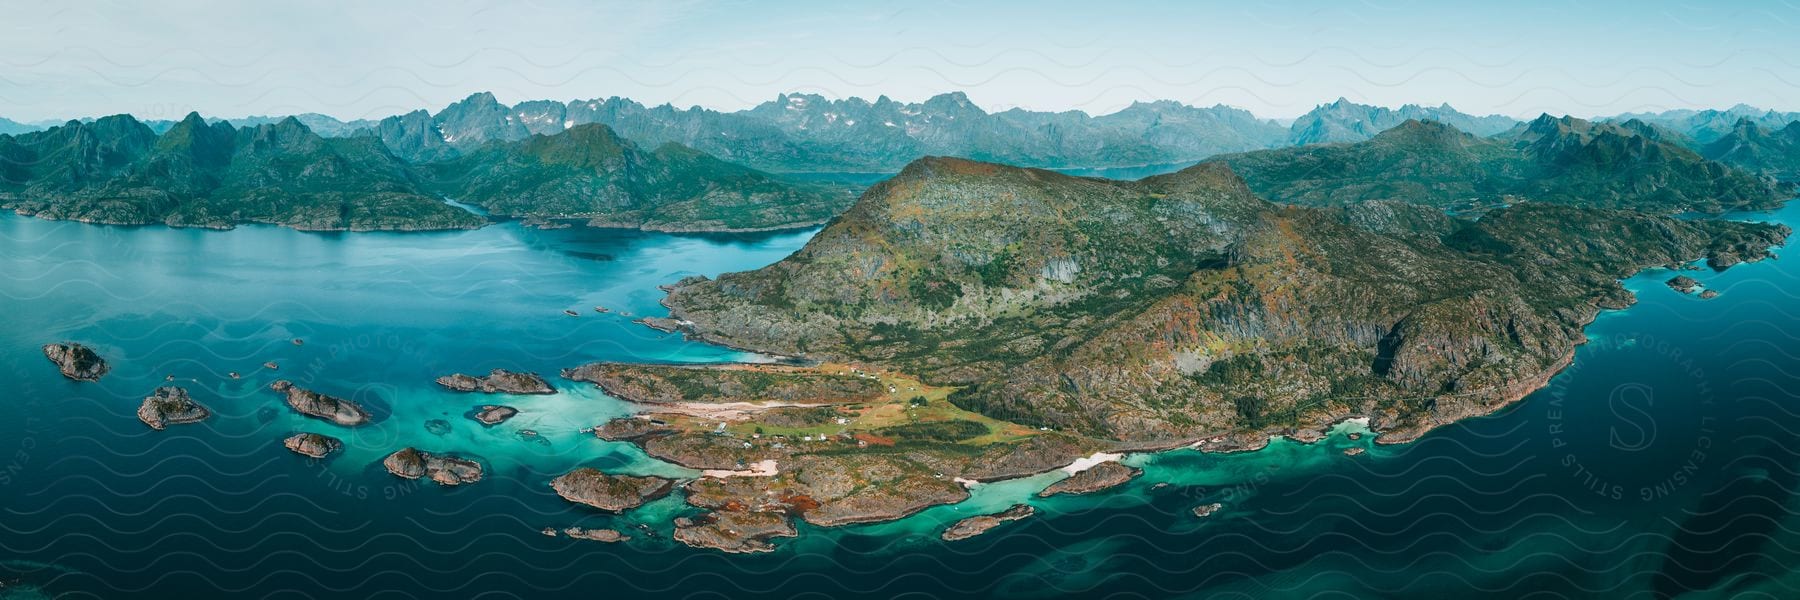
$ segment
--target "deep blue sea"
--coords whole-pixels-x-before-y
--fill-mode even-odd
[[[591,360],[715,361],[754,358],[632,325],[633,317],[661,313],[659,283],[770,264],[798,248],[811,232],[740,236],[682,236],[593,229],[535,230],[508,223],[470,232],[318,234],[262,226],[219,231],[108,227],[0,216],[0,466],[0,597],[136,598],[363,597],[949,598],[1269,598],[1800,597],[1800,397],[1800,265],[1782,259],[1693,275],[1722,296],[1704,301],[1666,289],[1662,270],[1628,279],[1639,304],[1600,317],[1572,367],[1545,389],[1500,413],[1443,428],[1410,445],[1379,446],[1338,433],[1310,446],[1280,440],[1261,452],[1218,456],[1186,451],[1128,457],[1148,474],[1109,494],[1032,501],[1040,514],[964,542],[942,543],[935,534],[954,519],[1021,501],[1059,474],[978,487],[974,499],[898,522],[827,530],[808,528],[772,555],[740,556],[687,548],[668,540],[669,519],[686,511],[679,496],[615,518],[560,501],[546,483],[579,464],[623,472],[682,474],[682,470],[577,431],[629,410],[601,393],[561,380],[558,395],[507,399],[522,415],[488,429],[462,416],[488,398],[441,392],[431,380],[448,372],[510,368],[547,374]],[[374,463],[406,445],[480,457],[491,475],[477,484],[449,489],[398,481]],[[277,377],[363,402],[377,414],[376,424],[350,431],[293,415],[266,386]],[[210,421],[152,432],[133,416],[141,399],[170,376],[216,413]],[[98,349],[114,367],[100,383],[67,382],[41,354],[40,344],[75,339]],[[300,429],[341,436],[349,448],[325,461],[304,460],[279,444]],[[637,539],[616,545],[540,536],[543,526],[626,528]],[[1738,216],[1800,224],[1799,204],[1777,213]],[[1189,510],[1213,501],[1226,508],[1203,520]],[[451,424],[441,436],[424,426],[435,418]]]

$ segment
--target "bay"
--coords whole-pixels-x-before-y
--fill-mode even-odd
[[[678,236],[580,228],[541,231],[507,223],[471,232],[322,234],[261,227],[221,231],[104,227],[0,215],[0,362],[8,376],[0,412],[0,596],[38,591],[65,597],[517,597],[550,595],[722,598],[769,597],[1445,597],[1793,595],[1796,536],[1800,369],[1800,267],[1780,260],[1692,274],[1721,297],[1704,301],[1663,287],[1671,272],[1657,269],[1626,280],[1640,303],[1599,318],[1571,368],[1538,393],[1496,414],[1440,429],[1409,445],[1381,446],[1346,429],[1312,445],[1279,440],[1262,452],[1220,455],[1183,451],[1129,457],[1147,474],[1120,490],[1087,497],[1032,498],[1055,474],[979,487],[973,499],[897,522],[825,530],[812,527],[771,555],[737,556],[690,549],[668,540],[669,519],[688,511],[675,496],[619,518],[563,503],[546,483],[574,466],[677,475],[685,471],[579,432],[630,408],[586,387],[552,377],[558,395],[507,399],[522,415],[490,429],[462,415],[497,398],[449,393],[431,384],[438,375],[506,368],[547,374],[591,360],[706,361],[757,359],[640,327],[633,317],[662,314],[657,286],[686,276],[755,268],[794,252],[812,232],[733,236]],[[374,463],[407,445],[479,457],[491,470],[484,482],[452,489],[398,481]],[[376,412],[376,424],[350,431],[291,414],[265,386],[276,378],[359,400]],[[140,399],[171,376],[216,413],[213,420],[154,433],[132,416]],[[68,339],[94,345],[115,367],[100,383],[69,383],[43,358],[38,345]],[[1025,500],[1040,513],[961,543],[935,537],[952,521]],[[311,462],[281,449],[280,439],[302,429],[344,437],[345,453]],[[541,527],[619,527],[637,539],[615,546],[539,535]],[[1748,218],[1800,223],[1800,208],[1792,207]],[[1189,510],[1214,501],[1226,508],[1202,520]],[[433,418],[450,424],[443,436],[425,428]]]

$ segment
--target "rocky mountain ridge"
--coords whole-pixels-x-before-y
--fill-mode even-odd
[[[670,143],[648,152],[596,123],[510,143],[493,142],[446,162],[416,166],[394,155],[380,139],[370,136],[322,138],[294,117],[242,129],[191,114],[161,134],[126,114],[14,136],[0,135],[0,206],[26,215],[109,224],[151,224],[219,228],[248,223],[274,224],[309,230],[417,230],[474,228],[490,223],[488,218],[444,201],[453,197],[505,217],[586,220],[596,225],[678,231],[738,231],[802,227],[821,223],[854,199],[843,187],[789,182]]]
[[[1546,115],[1501,134],[1483,139],[1438,122],[1409,120],[1364,142],[1286,148],[1220,156],[1208,161],[1231,165],[1258,194],[1275,202],[1317,206],[1344,206],[1387,200],[1466,210],[1524,201],[1639,210],[1663,213],[1693,211],[1714,213],[1728,210],[1770,208],[1787,198],[1766,180],[1715,161],[1659,137],[1656,131],[1635,120],[1619,125]]]
[[[680,281],[664,301],[685,332],[698,339],[782,355],[873,364],[922,376],[930,384],[959,386],[954,403],[989,416],[1135,444],[1157,445],[1246,432],[1312,428],[1351,415],[1370,416],[1396,439],[1516,400],[1566,364],[1585,324],[1600,311],[1632,302],[1617,280],[1643,268],[1724,256],[1760,257],[1789,233],[1779,226],[1717,221],[1688,221],[1626,211],[1531,203],[1490,211],[1477,220],[1450,218],[1436,208],[1402,203],[1332,208],[1283,207],[1268,203],[1221,161],[1139,181],[1109,181],[958,159],[927,158],[873,189],[797,253],[762,270]]]

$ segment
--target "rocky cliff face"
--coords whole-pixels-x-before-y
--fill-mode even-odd
[[[689,335],[734,346],[813,358],[871,362],[964,388],[952,401],[994,417],[1155,447],[1237,431],[1282,432],[1354,415],[1369,415],[1390,431],[1417,430],[1509,402],[1562,366],[1594,313],[1632,301],[1615,280],[1643,268],[1754,249],[1757,257],[1789,233],[1778,226],[1673,219],[1628,212],[1529,203],[1493,211],[1478,220],[1416,217],[1428,230],[1395,232],[1396,219],[1412,218],[1404,209],[1367,212],[1279,207],[1260,200],[1223,164],[1205,164],[1180,173],[1133,182],[1105,181],[954,159],[926,159],[877,187],[794,256],[758,271],[683,281],[665,301]]]

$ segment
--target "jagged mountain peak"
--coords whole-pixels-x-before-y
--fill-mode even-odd
[[[925,101],[925,104],[954,105],[954,106],[967,107],[973,106],[973,103],[963,91],[951,91],[932,96]]]
[[[547,163],[592,167],[597,167],[618,159],[630,148],[635,150],[635,146],[620,137],[609,127],[596,123],[577,125],[555,135],[535,135],[525,141],[522,147],[523,152],[537,157]]]
[[[472,93],[463,99],[451,104],[450,107],[463,107],[468,108],[501,106],[497,98],[492,92],[486,91]]]
[[[301,155],[317,153],[325,148],[326,144],[324,139],[314,133],[296,118],[289,117],[272,124],[263,124],[239,130],[239,135],[244,137],[239,147],[244,151],[271,157],[277,157],[285,155]]]
[[[1424,119],[1410,118],[1395,126],[1376,135],[1374,139],[1380,139],[1384,137],[1393,137],[1427,135],[1451,135],[1459,137],[1474,137],[1473,135],[1455,128],[1439,121]]]
[[[1342,98],[1330,104],[1322,105],[1297,119],[1291,127],[1289,143],[1293,145],[1360,141],[1367,140],[1410,119],[1433,120],[1479,136],[1495,135],[1518,125],[1516,120],[1498,115],[1478,116],[1458,112],[1446,103],[1438,107],[1428,107],[1416,104],[1406,104],[1397,109],[1359,104]]]

